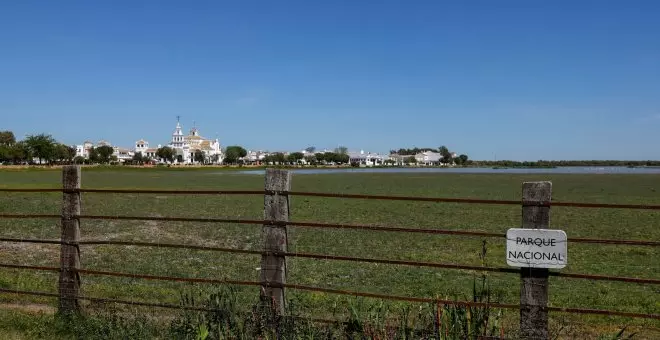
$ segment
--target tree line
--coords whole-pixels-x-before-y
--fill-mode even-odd
[[[101,164],[108,164],[118,161],[111,146],[105,145],[91,148],[87,159],[81,156],[76,156],[76,149],[72,147],[59,142],[50,135],[46,134],[30,135],[23,140],[17,140],[12,131],[0,131],[0,163],[5,164],[38,164],[43,165],[66,164],[82,164],[86,163]]]
[[[73,162],[76,152],[74,148],[58,142],[51,136],[46,134],[32,135],[28,136],[23,140],[17,140],[12,131],[0,131],[0,163],[7,164],[32,164],[36,158],[38,164],[60,164]]]
[[[497,161],[474,161],[474,166],[486,166],[509,167],[536,167],[540,168],[555,167],[582,166],[615,166],[628,167],[632,166],[636,167],[651,166],[660,166],[660,161],[650,160],[635,161],[625,160],[564,160],[552,161],[548,160],[530,161],[524,161],[501,160]]]
[[[306,163],[317,165],[318,164],[325,164],[329,163],[340,164],[347,164],[351,158],[346,153],[330,152],[316,153],[312,155],[305,156],[302,152],[294,152],[287,155],[280,153],[269,154],[263,158],[262,162],[267,163],[286,164],[284,163],[294,164],[298,164],[304,159]]]
[[[17,140],[12,131],[0,131],[0,163],[5,164],[81,164],[85,163],[102,164],[109,164],[117,161],[113,148],[107,145],[94,147],[89,150],[88,159],[76,155],[76,149],[57,141],[49,134],[28,135],[24,140]],[[649,160],[639,161],[613,160],[563,160],[553,161],[545,160],[521,162],[508,160],[490,161],[477,161],[469,160],[468,156],[464,154],[454,157],[445,145],[438,148],[418,148],[391,150],[390,153],[405,156],[404,162],[411,164],[417,163],[414,155],[427,151],[439,153],[443,163],[454,163],[458,165],[512,167],[547,167],[570,166],[660,166],[660,161]],[[286,155],[282,153],[270,154],[260,161],[267,163],[282,164],[299,164],[303,159],[310,164],[348,164],[350,160],[346,147],[339,147],[332,152],[323,152],[315,153],[316,147],[309,147],[305,149],[307,156],[301,152],[296,152]],[[236,145],[227,147],[224,151],[223,164],[237,164],[244,163],[248,151],[244,148]],[[159,159],[169,163],[184,161],[182,155],[177,155],[176,151],[168,145],[157,149],[155,156]],[[202,164],[208,162],[216,163],[221,161],[218,156],[208,157],[200,150],[196,150],[193,156],[194,161]],[[152,158],[140,153],[135,153],[132,158],[132,164],[142,164],[153,162]],[[386,164],[395,162],[392,160],[385,160]]]
[[[317,149],[314,147],[309,147],[304,150],[308,153],[307,157],[303,152],[295,152],[287,154],[279,152],[269,154],[264,157],[258,162],[277,164],[299,164],[304,159],[306,163],[313,164],[325,164],[329,163],[340,164],[346,164],[349,162],[350,158],[347,153],[347,148],[343,147],[339,147],[332,152],[323,152],[313,153]],[[235,164],[244,163],[247,153],[245,149],[239,146],[231,146],[226,148],[224,162],[226,164]]]
[[[441,146],[438,148],[417,148],[417,147],[409,149],[407,148],[401,148],[397,150],[390,150],[390,154],[396,154],[402,156],[411,156],[405,158],[404,162],[409,164],[417,162],[414,156],[420,153],[426,152],[428,151],[441,154],[441,158],[440,160],[442,163],[449,164],[453,163],[459,165],[469,165],[471,162],[466,154],[462,154],[455,157],[453,156],[454,154],[445,146]]]

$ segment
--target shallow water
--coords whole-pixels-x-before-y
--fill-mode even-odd
[[[456,173],[477,174],[481,173],[488,174],[660,174],[660,167],[641,167],[637,168],[619,167],[567,167],[545,168],[501,168],[497,169],[489,168],[439,168],[433,167],[425,168],[422,167],[418,168],[339,168],[335,169],[311,168],[292,169],[293,173],[298,174],[326,174],[349,173]],[[237,172],[240,174],[263,175],[265,170],[246,170]]]

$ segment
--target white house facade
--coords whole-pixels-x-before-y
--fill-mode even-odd
[[[76,145],[76,157],[82,157],[86,159],[88,159],[90,151],[94,146],[94,144],[90,141],[86,141],[81,145]]]
[[[362,150],[359,152],[348,152],[349,158],[349,162],[352,164],[357,164],[360,166],[364,166],[368,167],[373,166],[380,166],[384,164],[386,157],[377,153],[372,153],[368,152],[366,153]]]
[[[112,148],[113,152],[112,156],[114,156],[118,162],[122,162],[131,161],[134,154],[133,150],[128,149],[115,146],[113,146],[108,142],[104,140],[100,140],[95,144],[90,141],[85,141],[83,144],[75,146],[76,152],[76,157],[81,157],[85,159],[89,159],[92,148],[97,148],[103,146],[108,146]]]
[[[442,157],[443,156],[439,153],[430,151],[424,151],[426,152],[419,153],[414,156],[416,161],[418,165],[436,165],[440,164]]]
[[[268,156],[268,153],[264,151],[258,150],[259,151],[252,150],[248,150],[246,156],[242,158],[245,163],[250,164],[261,164],[266,156]]]

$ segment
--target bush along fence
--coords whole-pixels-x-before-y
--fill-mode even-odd
[[[290,207],[289,200],[291,196],[307,196],[332,198],[440,202],[475,204],[518,205],[522,207],[522,228],[546,230],[549,226],[550,206],[660,210],[660,205],[628,205],[558,202],[552,202],[552,184],[548,182],[528,182],[522,184],[522,200],[494,200],[342,194],[291,191],[292,176],[288,170],[267,169],[264,190],[209,191],[90,189],[81,188],[81,172],[79,166],[65,166],[63,170],[63,187],[59,189],[0,189],[0,192],[63,192],[62,215],[2,213],[0,218],[22,219],[43,218],[61,218],[61,240],[0,238],[1,242],[15,242],[53,244],[60,244],[60,267],[48,267],[0,263],[1,268],[59,272],[58,293],[50,293],[0,288],[0,292],[58,298],[59,313],[68,314],[80,312],[82,300],[154,307],[183,309],[209,312],[209,308],[89,297],[80,295],[81,275],[91,275],[134,278],[149,280],[238,285],[260,287],[260,298],[269,304],[274,315],[282,315],[285,310],[285,292],[289,289],[402,301],[464,307],[488,307],[506,309],[518,309],[520,313],[520,335],[527,339],[548,339],[548,312],[557,312],[616,316],[660,320],[660,314],[631,313],[612,310],[548,307],[548,276],[587,280],[627,282],[633,284],[660,285],[659,279],[597,275],[578,273],[564,273],[536,267],[523,268],[474,266],[461,264],[411,261],[329,255],[288,251],[287,231],[288,227],[348,229],[378,232],[399,232],[456,235],[475,237],[506,238],[505,234],[474,231],[412,228],[294,221],[289,220]],[[431,298],[388,295],[293,284],[287,282],[287,258],[294,257],[316,259],[464,270],[510,273],[520,275],[520,303],[516,304],[447,300]],[[261,254],[260,281],[224,280],[147,275],[83,269],[80,263],[80,245],[109,245],[189,249],[245,254]],[[86,215],[81,214],[81,193],[137,193],[179,195],[264,195],[264,220],[201,218]],[[263,247],[262,251],[178,244],[100,240],[80,241],[80,224],[82,220],[140,220],[248,224],[263,225]],[[651,240],[628,240],[589,238],[567,238],[570,243],[593,243],[653,247],[660,247],[660,242]]]

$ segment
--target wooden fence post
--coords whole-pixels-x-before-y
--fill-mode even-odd
[[[60,264],[61,268],[59,280],[59,313],[71,313],[79,311],[79,306],[77,298],[80,288],[80,279],[79,274],[76,270],[80,268],[80,257],[78,243],[80,237],[79,220],[77,216],[81,213],[81,195],[75,190],[80,189],[81,179],[80,167],[72,165],[63,167],[62,177],[63,183],[63,199],[61,225],[61,251]]]
[[[285,224],[267,224],[263,226],[264,244],[264,251],[269,253],[262,255],[261,266],[261,280],[262,284],[261,293],[262,299],[268,299],[277,314],[283,314],[285,307],[284,289],[281,285],[286,283],[286,256],[272,254],[287,251],[287,228]],[[289,198],[288,193],[291,187],[291,174],[288,170],[276,169],[267,169],[265,178],[264,219],[268,221],[279,222],[289,222]]]
[[[546,308],[548,301],[548,269],[542,268],[521,268],[520,313],[520,327],[522,339],[548,339],[548,313]],[[522,228],[549,229],[550,206],[538,206],[542,203],[550,203],[552,192],[552,182],[524,182],[522,188],[522,198],[523,202],[522,213]]]

